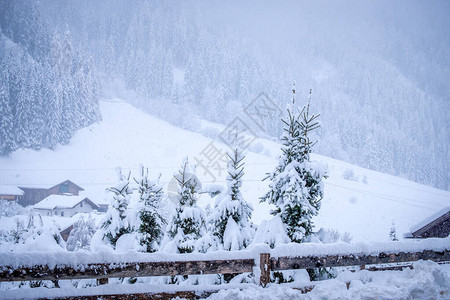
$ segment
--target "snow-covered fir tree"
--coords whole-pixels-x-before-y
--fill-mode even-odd
[[[89,250],[89,248],[92,237],[96,233],[97,228],[95,224],[95,220],[91,218],[85,220],[82,216],[77,222],[73,224],[73,228],[68,238],[66,245],[66,249],[69,251],[77,251],[82,249],[85,250]]]
[[[16,148],[15,138],[13,132],[14,123],[11,104],[12,103],[9,96],[9,92],[6,87],[6,84],[0,84],[0,114],[2,117],[0,120],[0,155],[4,155],[13,152]],[[0,82],[6,82],[6,78],[0,78]]]
[[[129,178],[127,178],[122,174],[122,170],[120,168],[117,170],[118,174],[118,182],[115,187],[107,189],[114,194],[112,198],[103,222],[101,228],[103,232],[103,240],[115,247],[117,241],[122,235],[130,232],[131,230],[126,217],[127,215],[127,210],[130,199],[130,194],[132,194],[132,190],[129,184]]]
[[[166,222],[161,215],[160,210],[164,195],[163,189],[159,182],[159,176],[157,181],[153,181],[149,179],[148,168],[146,171],[142,165],[140,171],[140,177],[134,179],[138,185],[139,200],[138,209],[138,214],[139,220],[137,228],[139,236],[140,244],[143,248],[143,252],[154,252],[158,250],[163,236],[163,226]]]
[[[312,217],[318,214],[320,206],[320,202],[323,196],[323,185],[322,180],[326,175],[324,168],[321,164],[310,161],[310,155],[311,149],[314,144],[310,139],[309,133],[320,126],[317,121],[318,115],[310,115],[309,108],[309,102],[297,115],[295,112],[295,99],[293,96],[292,107],[287,110],[288,114],[287,120],[282,120],[285,125],[284,131],[281,139],[283,144],[282,151],[277,168],[267,176],[271,181],[269,185],[270,190],[260,199],[276,206],[276,209],[271,213],[276,216],[280,216],[286,227],[287,234],[292,242],[301,242],[305,241],[307,237],[311,235],[313,230]],[[292,92],[295,96],[295,85]]]
[[[392,225],[389,233],[389,237],[391,241],[398,241],[396,230],[396,226],[394,220],[392,221]]]
[[[227,168],[227,190],[219,195],[214,208],[209,217],[213,233],[219,240],[224,250],[239,250],[247,247],[251,242],[255,233],[255,229],[250,220],[253,209],[251,205],[244,200],[240,190],[242,185],[242,178],[244,174],[244,156],[242,151],[237,147],[231,152],[227,153],[229,160]]]
[[[195,167],[189,164],[188,159],[184,158],[181,168],[174,176],[178,185],[176,200],[176,206],[175,211],[168,225],[167,237],[171,240],[165,246],[165,250],[183,253],[190,253],[198,250],[196,246],[197,242],[206,232],[205,212],[201,207],[197,206],[197,194],[201,189],[201,185],[196,175]]]

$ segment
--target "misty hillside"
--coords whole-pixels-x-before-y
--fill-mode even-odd
[[[137,93],[130,101],[171,122],[189,128],[190,119],[195,116],[227,124],[261,92],[266,92],[282,110],[289,100],[292,81],[296,81],[300,99],[306,100],[311,88],[313,109],[322,114],[322,132],[316,151],[369,168],[402,176],[423,183],[447,189],[449,180],[449,97],[450,59],[448,53],[450,38],[448,12],[450,8],[447,1],[373,1],[362,3],[358,1],[290,1],[279,3],[275,1],[251,1],[244,4],[239,1],[192,1],[135,1],[132,6],[126,1],[65,1],[43,0],[40,7],[54,33],[62,28],[70,29],[76,47],[90,53],[104,83],[117,87],[121,85]],[[279,121],[273,121],[258,131],[259,135],[277,139],[281,133]],[[172,111],[183,111],[183,115],[167,113]]]
[[[98,104],[99,94],[99,84],[93,69],[92,60],[89,55],[80,53],[72,44],[72,39],[68,30],[60,35],[56,33],[51,36],[49,27],[41,15],[37,2],[31,1],[1,1],[0,7],[0,155],[7,155],[19,148],[31,148],[37,150],[43,148],[53,149],[59,143],[67,143],[76,131],[100,119]]]
[[[202,154],[211,142],[223,153],[229,148],[219,140],[208,138],[201,134],[184,130],[147,114],[119,99],[104,99],[100,104],[102,121],[78,131],[68,145],[59,146],[53,151],[49,150],[33,151],[29,149],[16,151],[8,158],[0,158],[0,182],[9,186],[27,186],[44,187],[69,179],[85,189],[84,195],[98,203],[110,203],[111,193],[106,192],[106,188],[113,186],[117,179],[116,168],[121,167],[125,173],[131,172],[131,177],[137,177],[141,163],[148,168],[152,178],[161,173],[161,182],[166,193],[174,192],[174,187],[170,184],[182,161],[183,157],[188,156],[191,162],[206,161]],[[389,241],[389,229],[394,221],[399,238],[423,219],[447,206],[450,193],[385,174],[369,170],[321,155],[313,155],[311,159],[319,161],[326,166],[329,178],[324,181],[324,195],[319,215],[313,219],[316,231],[322,228],[338,230],[342,234],[348,231],[354,242],[371,241]],[[270,182],[261,180],[275,168],[278,157],[281,153],[279,142],[273,142],[263,139],[257,139],[246,153],[242,192],[244,199],[253,206],[252,220],[258,225],[271,219],[270,211],[275,207],[266,203],[260,203],[260,198],[268,191]],[[204,191],[209,186],[226,185],[226,175],[224,170],[215,169],[210,165],[211,173],[206,171],[200,163],[197,167],[197,173]],[[203,194],[199,198],[200,206],[213,206],[216,199]],[[199,122],[199,127],[207,128],[203,124]]]
[[[101,298],[312,299],[446,299],[450,289],[450,80],[450,2],[445,0],[282,0],[193,0],[0,0],[0,274],[0,299]]]

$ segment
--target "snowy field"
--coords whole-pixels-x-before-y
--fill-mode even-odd
[[[118,99],[106,99],[101,102],[102,121],[77,132],[68,145],[58,146],[55,151],[44,149],[39,151],[19,150],[6,157],[0,157],[0,181],[2,185],[31,186],[50,186],[69,179],[84,188],[86,196],[98,203],[108,203],[108,197],[104,190],[116,182],[115,168],[120,167],[136,176],[141,162],[155,176],[162,172],[161,180],[167,185],[180,165],[183,157],[188,156],[195,164],[195,158],[201,158],[201,153],[211,142],[224,153],[227,146],[220,142],[200,134],[181,129],[149,115]],[[415,183],[401,178],[361,168],[341,161],[314,154],[312,158],[327,165],[329,178],[325,180],[325,195],[319,215],[313,220],[317,230],[322,227],[337,230],[342,234],[347,231],[353,238],[352,242],[373,241],[386,241],[393,221],[400,237],[418,223],[450,204],[450,192]],[[271,206],[265,203],[259,203],[259,199],[267,190],[267,183],[261,180],[275,167],[276,159],[280,152],[280,144],[258,138],[247,153],[243,186],[243,197],[254,206],[253,220],[257,225],[269,218]],[[201,168],[197,166],[197,173],[204,186],[211,184],[225,185],[225,171],[215,171],[215,180]],[[211,127],[211,123],[199,120],[197,131],[202,132],[202,128]],[[199,202],[204,205],[212,204],[210,197],[202,196]],[[1,218],[0,223],[3,227],[12,222]]]
[[[148,168],[153,178],[160,173],[167,193],[173,192],[172,177],[186,155],[194,163],[211,143],[222,152],[227,151],[227,146],[211,136],[209,128],[213,127],[220,132],[223,126],[198,119],[196,132],[186,131],[145,113],[119,99],[106,99],[101,102],[102,121],[77,132],[68,145],[60,146],[54,151],[43,149],[39,151],[19,150],[7,157],[0,158],[0,181],[2,185],[47,187],[69,179],[84,188],[83,194],[98,203],[108,203],[109,199],[105,189],[116,184],[116,167],[119,167],[137,177],[140,163]],[[378,253],[382,251],[391,251],[450,248],[450,239],[426,240],[417,243],[410,241],[400,247],[394,242],[388,242],[393,220],[399,237],[450,205],[450,193],[399,178],[358,167],[341,161],[314,154],[312,159],[322,162],[327,168],[329,178],[325,180],[325,195],[319,215],[313,219],[316,230],[323,228],[337,230],[342,234],[347,233],[352,237],[352,245],[344,243],[324,245],[282,245],[271,251],[266,245],[254,244],[247,250],[234,252],[224,251],[186,256],[159,252],[151,255],[154,261],[171,260],[233,258],[258,257],[262,247],[275,256],[293,255],[299,251],[304,254],[351,253]],[[211,299],[448,299],[450,281],[448,265],[420,261],[414,263],[414,270],[373,272],[363,271],[340,273],[336,279],[318,282],[310,293],[303,294],[297,289],[312,284],[305,270],[294,271],[295,283],[281,285],[271,284],[265,288],[257,286],[259,267],[255,267],[253,283],[241,284],[238,277],[219,292],[211,295]],[[161,285],[141,279],[135,284],[114,284],[114,280],[105,286],[78,288],[68,281],[61,281],[61,289],[50,289],[42,287],[31,289],[11,289],[8,284],[0,284],[0,299],[19,299],[41,297],[61,297],[70,295],[107,294],[131,292],[205,291],[217,288],[211,284],[211,276],[204,279],[197,275],[198,285],[191,285],[189,280],[182,285],[176,286]],[[245,172],[242,189],[244,198],[254,206],[253,221],[262,228],[267,227],[271,206],[265,203],[259,203],[259,199],[268,189],[267,183],[261,180],[275,167],[281,146],[271,141],[257,138],[246,153]],[[85,263],[106,261],[117,262],[145,260],[148,254],[129,253],[126,247],[113,253],[102,251],[86,255],[82,252],[67,252],[60,248],[57,256],[48,254],[56,249],[44,240],[37,239],[35,243],[22,247],[14,248],[14,252],[7,252],[9,248],[0,247],[3,252],[0,258],[1,265],[24,266],[38,262],[54,264],[61,258],[75,266]],[[198,165],[197,172],[204,189],[216,185],[225,185],[225,171],[214,171],[214,178]],[[43,216],[43,226],[57,226],[63,230],[82,215],[77,215],[71,218]],[[3,230],[13,229],[17,220],[27,221],[26,214],[12,217],[0,217],[0,225]],[[202,206],[213,205],[212,200],[207,194],[202,194],[199,201]],[[103,214],[91,214],[98,227]],[[87,285],[80,280],[78,287]]]

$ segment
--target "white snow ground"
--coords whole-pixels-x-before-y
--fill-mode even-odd
[[[201,152],[213,141],[215,146],[225,151],[226,145],[200,134],[181,129],[149,115],[118,99],[107,99],[101,102],[102,121],[81,130],[74,136],[68,145],[58,146],[55,151],[44,149],[38,151],[28,150],[19,150],[7,157],[0,158],[0,185],[48,186],[70,179],[85,189],[85,195],[96,202],[107,202],[105,189],[115,183],[116,177],[115,168],[119,166],[136,174],[141,163],[150,168],[150,173],[162,172],[162,181],[168,183],[179,166],[183,157],[187,155],[194,162],[194,158],[202,158]],[[353,237],[353,242],[366,241],[386,241],[394,220],[398,235],[409,232],[409,228],[450,204],[450,192],[436,189],[393,176],[365,169],[337,160],[314,154],[312,158],[321,161],[328,167],[329,179],[325,180],[325,195],[319,215],[314,220],[316,228],[336,229],[342,233],[348,231]],[[280,152],[280,145],[264,139],[257,139],[259,154],[249,151],[245,160],[246,164],[242,195],[254,206],[253,221],[257,224],[269,218],[270,205],[259,202],[259,198],[267,191],[267,183],[260,180],[276,165],[276,158]],[[216,182],[199,166],[196,173],[204,184],[212,183],[225,184],[225,171],[211,170],[217,178]],[[353,171],[353,176],[349,179],[344,179],[343,173]],[[204,197],[199,202],[206,205],[210,198]]]
[[[167,184],[186,154],[193,162],[195,157],[201,158],[201,151],[214,140],[197,133],[183,130],[151,116],[118,99],[101,101],[102,121],[79,131],[67,146],[58,146],[54,152],[46,149],[38,151],[20,150],[5,158],[0,158],[0,184],[10,186],[50,186],[69,179],[86,189],[85,195],[97,202],[107,202],[105,189],[115,184],[116,176],[114,169],[119,166],[136,174],[141,163],[150,168],[152,173],[162,172],[162,180]],[[354,242],[386,241],[394,219],[398,235],[408,232],[411,227],[449,205],[450,193],[395,177],[365,169],[320,155],[313,155],[313,159],[321,161],[328,166],[329,178],[325,182],[325,195],[319,215],[314,220],[317,229],[323,227],[351,233]],[[322,282],[310,293],[303,295],[287,286],[272,285],[265,289],[247,284],[245,289],[238,287],[224,290],[212,295],[210,299],[278,299],[282,298],[297,299],[412,299],[449,298],[449,266],[443,267],[431,262],[416,262],[414,270],[377,272],[360,271],[355,273],[344,272],[336,279]],[[267,183],[260,180],[276,165],[276,158],[280,152],[280,145],[264,139],[257,139],[258,153],[247,152],[243,191],[243,195],[254,207],[253,221],[258,224],[269,217],[270,205],[259,203],[259,198],[267,191]],[[52,291],[45,288],[12,290],[0,292],[0,298],[32,298]],[[94,288],[101,294],[103,290],[124,292],[129,288],[150,288],[145,285],[141,287],[137,285],[111,285]],[[15,219],[1,217],[0,224],[2,230],[15,225]],[[58,217],[47,220],[44,216],[44,224],[55,220],[62,228],[71,219]],[[214,181],[198,167],[197,173],[204,185]],[[82,289],[57,290],[81,295],[89,291]],[[217,184],[224,184],[225,173],[219,175],[216,171]],[[215,140],[213,144],[225,151],[226,146]],[[211,198],[203,196],[200,202],[205,205]],[[207,286],[183,287],[189,289],[201,289]],[[344,174],[352,174],[348,179],[344,179]],[[25,220],[27,216],[17,216]]]

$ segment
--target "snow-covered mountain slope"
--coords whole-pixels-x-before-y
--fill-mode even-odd
[[[85,193],[96,202],[108,201],[105,189],[114,183],[116,178],[115,168],[119,166],[137,176],[140,163],[149,168],[152,174],[162,173],[161,180],[167,184],[179,166],[183,157],[188,156],[194,163],[196,159],[204,159],[203,151],[212,145],[224,153],[226,145],[205,136],[178,128],[151,116],[118,99],[101,101],[102,121],[81,130],[74,136],[68,145],[58,146],[54,151],[43,149],[39,151],[19,150],[7,157],[0,158],[0,185],[35,186],[50,186],[69,179],[86,189]],[[321,161],[327,166],[329,178],[325,180],[325,195],[319,215],[314,220],[316,228],[336,229],[341,233],[348,231],[353,237],[353,241],[386,241],[393,221],[395,221],[398,236],[409,231],[410,227],[438,211],[450,203],[450,192],[440,190],[388,175],[365,169],[341,161],[318,155],[312,155],[313,159]],[[260,139],[256,141],[263,147],[255,147],[260,153],[248,151],[246,158],[245,173],[243,187],[243,196],[254,205],[253,221],[258,224],[263,220],[270,218],[270,204],[259,203],[259,199],[267,190],[267,183],[260,180],[275,167],[276,157],[280,152],[280,144]],[[216,180],[199,165],[196,172],[204,185],[212,183],[225,185],[225,172],[209,168]],[[201,196],[200,202],[205,205],[212,200],[208,197]]]

